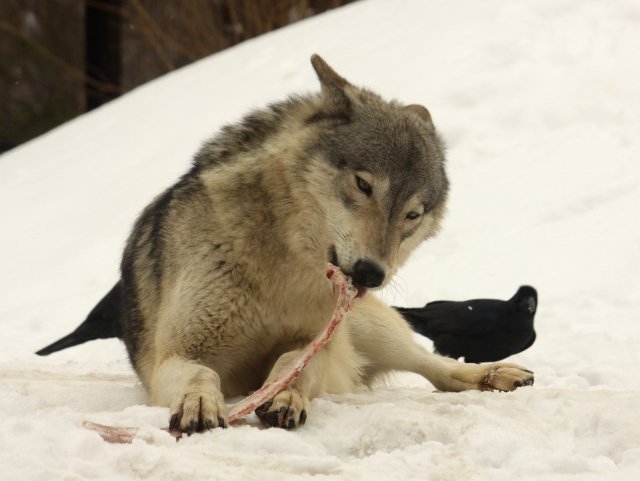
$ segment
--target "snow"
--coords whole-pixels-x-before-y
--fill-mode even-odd
[[[0,157],[0,320],[3,329],[0,339],[0,480],[277,479],[579,480],[640,480],[640,278],[640,140],[640,5],[635,0],[403,1],[368,0],[345,7],[242,44],[163,77]],[[511,393],[440,393],[416,375],[402,374],[370,392],[314,399],[307,424],[296,432],[259,428],[254,418],[242,426],[193,436],[176,443],[159,428],[167,425],[168,409],[145,406],[146,396],[117,340],[96,341],[41,359],[32,353],[73,329],[116,280],[122,247],[135,217],[151,198],[183,172],[203,140],[250,109],[292,93],[319,88],[307,58],[317,51],[352,82],[369,87],[388,98],[427,105],[448,144],[448,169],[452,185],[449,213],[440,236],[422,246],[382,297],[391,304],[418,305],[434,299],[507,298],[524,282],[539,289],[538,339],[531,349],[510,359],[536,371],[536,386]],[[110,445],[80,425],[83,420],[143,428],[132,445]]]

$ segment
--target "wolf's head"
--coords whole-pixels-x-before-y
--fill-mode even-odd
[[[306,168],[310,189],[326,215],[330,241],[326,258],[350,275],[358,289],[375,288],[385,285],[411,252],[423,241],[436,233],[445,209],[448,183],[444,168],[443,144],[435,129],[427,109],[419,105],[404,106],[395,101],[387,102],[374,93],[354,86],[338,74],[317,54],[310,59],[322,86],[317,111],[307,120],[311,126],[319,129],[320,141]]]

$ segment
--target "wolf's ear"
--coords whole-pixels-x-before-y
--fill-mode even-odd
[[[420,118],[426,122],[430,130],[435,130],[431,116],[431,115],[427,108],[421,105],[417,104],[412,104],[403,108],[406,110],[417,114]]]
[[[351,109],[351,102],[345,92],[345,88],[350,85],[348,81],[338,74],[317,54],[311,55],[311,62],[321,84],[321,90],[324,101],[331,112],[325,112],[325,114],[339,116],[348,116]]]

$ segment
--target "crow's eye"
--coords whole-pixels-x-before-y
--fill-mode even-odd
[[[372,188],[370,184],[362,178],[360,176],[356,175],[356,182],[358,187],[367,197],[371,197],[372,193]]]
[[[407,213],[406,218],[408,220],[414,220],[420,217],[420,213],[413,211],[409,211],[411,212]]]

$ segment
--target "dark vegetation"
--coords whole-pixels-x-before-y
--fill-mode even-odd
[[[1,0],[0,5],[0,92],[2,99],[0,106],[0,152],[19,144],[83,112],[96,107],[158,76],[253,37],[355,0],[50,0]]]

